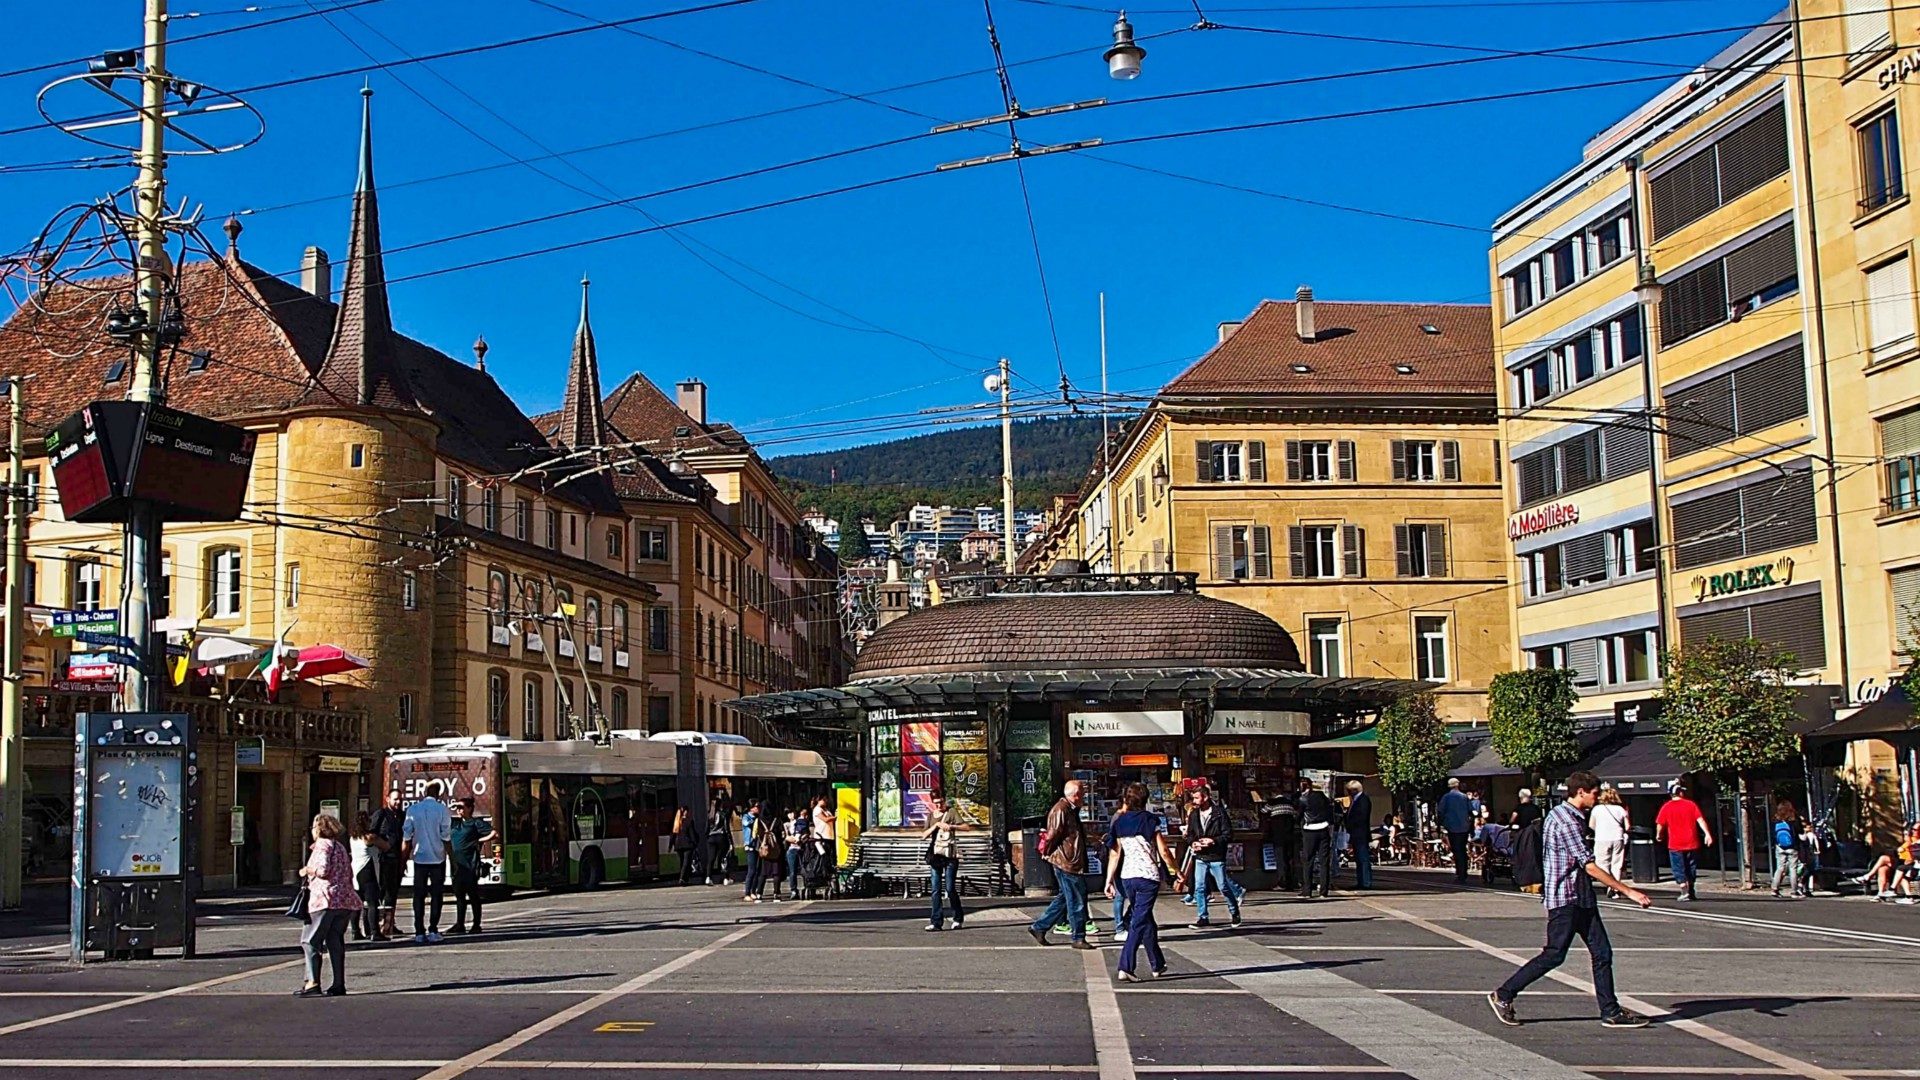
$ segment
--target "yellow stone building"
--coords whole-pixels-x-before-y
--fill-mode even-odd
[[[1483,721],[1485,686],[1508,662],[1507,576],[1501,541],[1501,487],[1485,305],[1318,302],[1304,286],[1292,302],[1265,301],[1241,322],[1221,325],[1217,346],[1164,387],[1113,448],[1111,475],[1098,463],[1076,507],[1041,542],[1054,560],[1075,559],[1094,571],[1196,573],[1203,592],[1262,611],[1292,632],[1312,671],[1331,676],[1410,678],[1432,682],[1449,720]]]
[[[1908,199],[1900,109],[1920,108],[1913,55],[1920,35],[1884,1],[1808,0],[1758,27],[1586,144],[1579,164],[1500,218],[1491,255],[1515,591],[1513,663],[1573,668],[1585,716],[1635,714],[1660,685],[1662,651],[1709,638],[1761,638],[1793,652],[1801,672],[1806,731],[1870,705],[1906,665],[1920,624],[1920,388],[1912,264],[1916,224]],[[1846,764],[1857,781],[1893,796],[1895,761],[1887,743],[1851,742]]]

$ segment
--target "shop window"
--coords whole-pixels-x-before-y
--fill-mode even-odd
[[[1343,655],[1341,623],[1337,618],[1308,619],[1307,628],[1310,670],[1313,674],[1328,678],[1340,677],[1343,673]]]
[[[1442,616],[1419,616],[1414,619],[1415,656],[1415,675],[1417,679],[1434,682],[1444,682],[1448,680],[1447,632],[1447,619]]]

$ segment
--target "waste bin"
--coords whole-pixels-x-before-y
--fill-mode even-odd
[[[1637,884],[1646,885],[1658,881],[1658,861],[1653,829],[1645,826],[1635,826],[1630,829],[1630,846],[1629,859],[1632,880]]]
[[[1038,852],[1039,839],[1043,831],[1044,817],[1031,817],[1022,820],[1021,839],[1022,850],[1020,884],[1023,889],[1036,888],[1045,889],[1053,887],[1055,883],[1052,867]]]

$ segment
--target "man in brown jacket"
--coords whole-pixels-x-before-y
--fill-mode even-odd
[[[1079,809],[1084,800],[1083,785],[1075,779],[1064,786],[1063,797],[1050,809],[1041,838],[1042,848],[1056,878],[1058,893],[1047,908],[1029,929],[1036,942],[1043,946],[1049,944],[1047,934],[1064,912],[1071,928],[1072,946],[1077,949],[1094,948],[1084,939],[1088,916],[1084,876],[1087,865],[1084,834]]]

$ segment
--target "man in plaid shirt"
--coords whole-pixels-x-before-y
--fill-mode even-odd
[[[1593,980],[1603,1026],[1620,1028],[1645,1027],[1649,1020],[1622,1007],[1614,994],[1611,946],[1597,907],[1594,881],[1617,891],[1645,909],[1653,903],[1647,895],[1620,882],[1597,864],[1586,834],[1588,814],[1597,801],[1600,782],[1591,772],[1579,771],[1566,778],[1567,799],[1546,816],[1543,825],[1543,903],[1547,910],[1546,942],[1542,951],[1487,997],[1493,1012],[1502,1023],[1513,1027],[1520,1024],[1513,1003],[1519,992],[1560,965],[1565,959],[1573,937],[1578,935],[1588,948],[1592,964]]]

